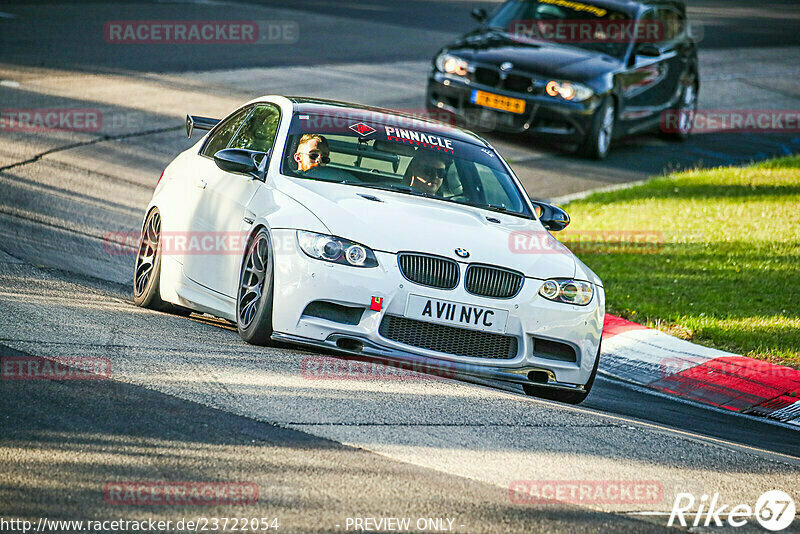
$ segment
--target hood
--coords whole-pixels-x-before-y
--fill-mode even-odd
[[[575,257],[566,248],[554,251],[554,240],[537,221],[488,211],[457,204],[400,193],[311,180],[295,181],[286,178],[276,184],[280,190],[308,208],[328,227],[333,235],[355,241],[376,250],[394,253],[402,251],[424,252],[462,261],[490,264],[517,270],[532,278],[573,277],[576,269]],[[470,254],[468,260],[462,260],[455,255],[456,248],[466,248]],[[500,224],[487,221],[487,216],[500,220]],[[550,240],[550,244],[542,246],[543,240]],[[524,236],[527,240],[517,241],[518,236]],[[370,200],[361,195],[380,199]],[[527,246],[533,239],[534,247]]]
[[[511,38],[510,34],[498,30],[482,29],[463,36],[446,48],[448,52],[474,63],[497,66],[507,61],[513,63],[515,70],[576,81],[589,81],[618,69],[621,64],[619,60],[605,54],[572,46],[553,43],[526,41]]]

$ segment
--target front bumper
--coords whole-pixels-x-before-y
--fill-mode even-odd
[[[604,312],[604,295],[602,287],[596,287],[593,301],[588,306],[575,306],[549,301],[538,295],[542,281],[526,277],[519,294],[509,299],[494,299],[470,294],[463,288],[463,264],[459,286],[452,290],[442,290],[414,284],[402,276],[395,254],[375,251],[380,266],[373,268],[358,268],[315,260],[305,255],[298,247],[294,230],[273,230],[273,242],[282,244],[274,250],[274,286],[273,321],[274,339],[309,346],[320,347],[393,361],[414,363],[430,369],[529,384],[528,374],[533,371],[541,378],[547,373],[547,385],[570,388],[581,387],[590,377],[600,342]],[[491,358],[462,356],[434,351],[388,339],[380,334],[380,325],[386,314],[403,317],[409,294],[491,308],[507,310],[506,335],[516,337],[517,351],[512,358]],[[304,314],[309,303],[323,301],[361,310],[359,317],[350,324]],[[574,348],[575,362],[542,357],[533,351],[536,340],[555,341]],[[383,298],[381,311],[369,310],[373,296]]]
[[[557,99],[543,94],[527,94],[479,84],[462,77],[450,76],[434,70],[429,76],[426,97],[426,104],[429,109],[443,111],[453,115],[457,122],[476,132],[495,131],[544,135],[557,138],[562,141],[581,142],[590,128],[592,119],[601,99],[596,95],[583,102],[575,103]],[[501,111],[471,103],[472,92],[476,90],[518,99],[525,100],[525,112],[521,114]]]
[[[368,339],[355,335],[343,335],[333,334],[323,341],[308,339],[293,335],[275,332],[272,336],[272,340],[316,348],[322,348],[358,356],[365,356],[386,361],[398,363],[400,368],[405,368],[410,371],[422,372],[439,376],[451,378],[461,375],[466,375],[521,384],[530,384],[529,374],[534,373],[546,375],[546,382],[536,382],[537,384],[564,390],[583,390],[583,384],[571,384],[559,382],[553,372],[542,367],[505,368],[446,361],[377,345]],[[353,339],[361,342],[360,348],[351,348]],[[343,340],[348,340],[346,344],[339,343]]]

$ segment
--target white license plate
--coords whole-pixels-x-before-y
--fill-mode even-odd
[[[484,331],[499,333],[505,333],[508,311],[436,299],[413,294],[409,295],[404,317],[425,321]]]

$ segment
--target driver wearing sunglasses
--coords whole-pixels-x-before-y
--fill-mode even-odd
[[[404,184],[409,186],[418,191],[428,194],[436,194],[442,186],[447,171],[445,162],[434,154],[427,152],[419,152],[412,160],[409,164],[404,176]]]
[[[303,134],[300,139],[295,153],[293,158],[297,165],[297,170],[299,174],[309,178],[330,181],[349,181],[353,179],[352,175],[339,169],[328,167],[327,164],[330,163],[330,149],[328,141],[323,135],[317,134]]]
[[[316,167],[323,167],[330,162],[330,150],[328,142],[324,136],[317,134],[305,134],[300,139],[294,159],[297,164],[299,171],[304,173]]]

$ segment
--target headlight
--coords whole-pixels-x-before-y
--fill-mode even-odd
[[[332,236],[303,231],[297,231],[298,244],[304,253],[313,258],[330,262],[358,267],[376,267],[378,263],[373,251],[363,245],[344,239]]]
[[[539,291],[540,295],[550,300],[583,306],[588,304],[592,300],[593,292],[593,287],[591,283],[583,281],[577,281],[569,279],[550,279],[545,281]]]
[[[467,74],[468,64],[466,61],[452,55],[446,53],[442,53],[435,59],[435,66],[439,71],[460,76],[464,76]]]
[[[590,98],[594,93],[592,89],[582,84],[571,82],[560,82],[553,80],[548,82],[545,88],[546,93],[550,96],[555,97],[557,96],[569,101],[580,102]]]

